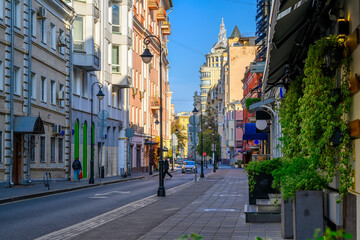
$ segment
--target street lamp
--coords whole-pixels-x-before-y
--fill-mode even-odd
[[[160,76],[160,107],[159,111],[160,117],[160,151],[159,172],[160,170],[159,179],[159,185],[157,194],[158,196],[162,196],[164,197],[166,193],[165,192],[163,173],[163,167],[164,163],[163,158],[163,139],[162,132],[163,128],[162,115],[162,44],[160,38],[154,35],[148,35],[148,36],[144,38],[144,43],[146,47],[146,48],[141,56],[143,62],[146,64],[150,63],[152,59],[153,55],[148,48],[148,46],[150,43],[152,38],[156,39],[159,43],[160,51],[160,59],[159,64],[160,70],[159,78]]]
[[[97,94],[96,95],[99,101],[101,101],[104,97],[105,96],[101,89],[102,89],[103,85],[99,82],[94,82],[91,86],[91,94],[90,98],[91,104],[91,141],[91,153],[90,166],[91,176],[90,174],[89,184],[94,184],[94,132],[95,126],[95,124],[93,129],[93,88],[95,84],[98,84],[99,86],[99,90]]]
[[[193,124],[193,135],[194,149],[195,165],[196,166],[196,155],[197,157],[196,148],[196,124],[195,117],[198,113],[198,111],[195,106],[192,112],[194,117]],[[197,176],[197,169],[196,167],[195,175],[195,182],[197,178],[196,174]]]

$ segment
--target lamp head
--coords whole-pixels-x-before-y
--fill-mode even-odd
[[[179,132],[177,128],[175,131],[175,134],[178,134]]]
[[[192,112],[194,114],[192,115],[197,115],[198,111],[195,106]]]
[[[148,48],[146,46],[146,48],[142,54],[140,55],[142,59],[142,61],[146,64],[150,63],[152,59],[153,56]]]
[[[156,126],[157,125],[160,123],[157,119],[155,122]]]
[[[99,88],[99,92],[96,94],[97,98],[101,101],[104,97],[106,95],[102,92],[101,88]]]

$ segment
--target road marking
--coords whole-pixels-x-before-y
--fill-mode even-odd
[[[233,209],[205,209],[202,211],[209,212],[234,212],[237,210]]]
[[[68,240],[73,239],[78,236],[98,227],[103,225],[116,219],[122,217],[139,209],[162,199],[156,196],[157,195],[153,195],[142,199],[141,199],[123,206],[103,214],[71,226],[48,234],[38,238],[35,240]],[[188,182],[183,184],[176,187],[170,188],[172,189],[167,190],[167,194],[170,195],[176,193],[176,192],[185,188],[194,182]]]

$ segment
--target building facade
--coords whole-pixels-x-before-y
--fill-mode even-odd
[[[70,149],[71,124],[70,119],[70,106],[69,102],[71,89],[70,60],[70,44],[69,37],[74,14],[74,10],[59,0],[49,1],[21,1],[0,1],[0,123],[0,182],[7,186],[30,183],[37,180],[42,180],[44,172],[51,171],[53,179],[68,179],[70,172],[70,164],[71,160]]]

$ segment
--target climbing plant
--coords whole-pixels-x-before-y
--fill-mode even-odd
[[[328,185],[338,172],[340,176],[340,184],[339,191],[342,198],[352,183],[351,171],[352,167],[350,161],[351,145],[348,125],[345,119],[345,115],[349,111],[351,102],[350,93],[348,86],[349,66],[350,60],[343,43],[337,36],[329,36],[319,40],[313,45],[309,49],[307,58],[305,62],[304,75],[302,81],[298,80],[291,84],[284,100],[280,108],[281,123],[283,128],[283,140],[284,146],[283,151],[284,155],[290,162],[290,164],[299,164],[294,162],[294,157],[305,159],[309,159],[311,164],[302,169],[301,175],[308,178],[316,175],[316,177],[321,183],[324,179]],[[288,189],[289,193],[295,190],[305,190],[295,188],[302,188],[307,185],[299,185],[300,179],[293,181],[283,179],[281,182],[283,189]],[[283,176],[291,177],[291,174],[287,174],[283,172]],[[290,183],[295,183],[290,187]]]

